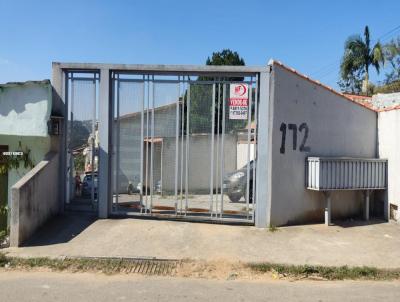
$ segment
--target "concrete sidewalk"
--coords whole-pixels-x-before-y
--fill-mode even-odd
[[[338,266],[342,265],[357,266],[373,266],[381,268],[400,268],[400,225],[393,223],[383,223],[375,220],[368,224],[354,222],[337,226],[312,225],[283,227],[274,232],[268,230],[245,226],[236,226],[181,222],[131,219],[117,219],[95,220],[89,216],[68,215],[58,218],[46,226],[27,246],[20,248],[10,248],[3,250],[12,256],[33,257],[91,256],[106,257],[153,257],[167,259],[181,259],[186,258],[211,261],[216,260],[252,262],[267,262],[291,264],[305,264]]]

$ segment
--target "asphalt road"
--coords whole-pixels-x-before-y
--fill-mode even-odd
[[[19,272],[18,272],[4,272],[0,273],[0,301],[31,301],[50,302],[59,301],[87,302],[94,301],[199,301],[259,301],[352,301],[400,301],[400,282],[341,281],[337,282],[313,281],[299,281],[295,282],[271,280],[267,281],[228,281],[155,277],[147,277],[135,275],[125,275],[107,276],[100,274],[78,273]]]

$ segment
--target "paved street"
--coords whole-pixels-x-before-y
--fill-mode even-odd
[[[267,281],[221,281],[201,279],[192,279],[149,277],[134,275],[123,275],[107,276],[99,274],[28,272],[0,272],[0,285],[1,301],[35,302],[72,301],[76,302],[83,301],[87,302],[94,301],[199,301],[292,301],[383,301],[398,301],[400,293],[400,282],[375,282],[363,281],[359,282],[349,281],[328,282],[322,281],[299,281],[295,282],[271,280]]]

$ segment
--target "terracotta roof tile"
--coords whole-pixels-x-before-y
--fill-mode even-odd
[[[355,101],[355,100],[345,94],[335,90],[332,88],[316,80],[314,80],[307,76],[301,73],[294,69],[283,64],[282,62],[274,60],[270,60],[268,64],[271,65],[277,65],[299,76],[312,83],[317,85],[338,95],[356,104],[373,111],[377,112],[378,110],[374,109],[372,105]]]

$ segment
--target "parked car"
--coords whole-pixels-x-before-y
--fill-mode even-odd
[[[82,183],[82,196],[91,196],[92,189],[93,183],[93,179],[92,173],[89,173],[85,175]],[[97,198],[98,186],[98,174],[96,173],[94,173],[94,197]]]
[[[246,192],[247,186],[247,169],[248,165],[245,165],[244,167],[236,171],[226,174],[224,177],[223,187],[224,191],[232,202],[237,202],[244,196],[245,200],[248,197]],[[249,203],[253,203],[253,170],[255,167],[255,161],[253,160],[249,162],[250,167],[249,188]]]

